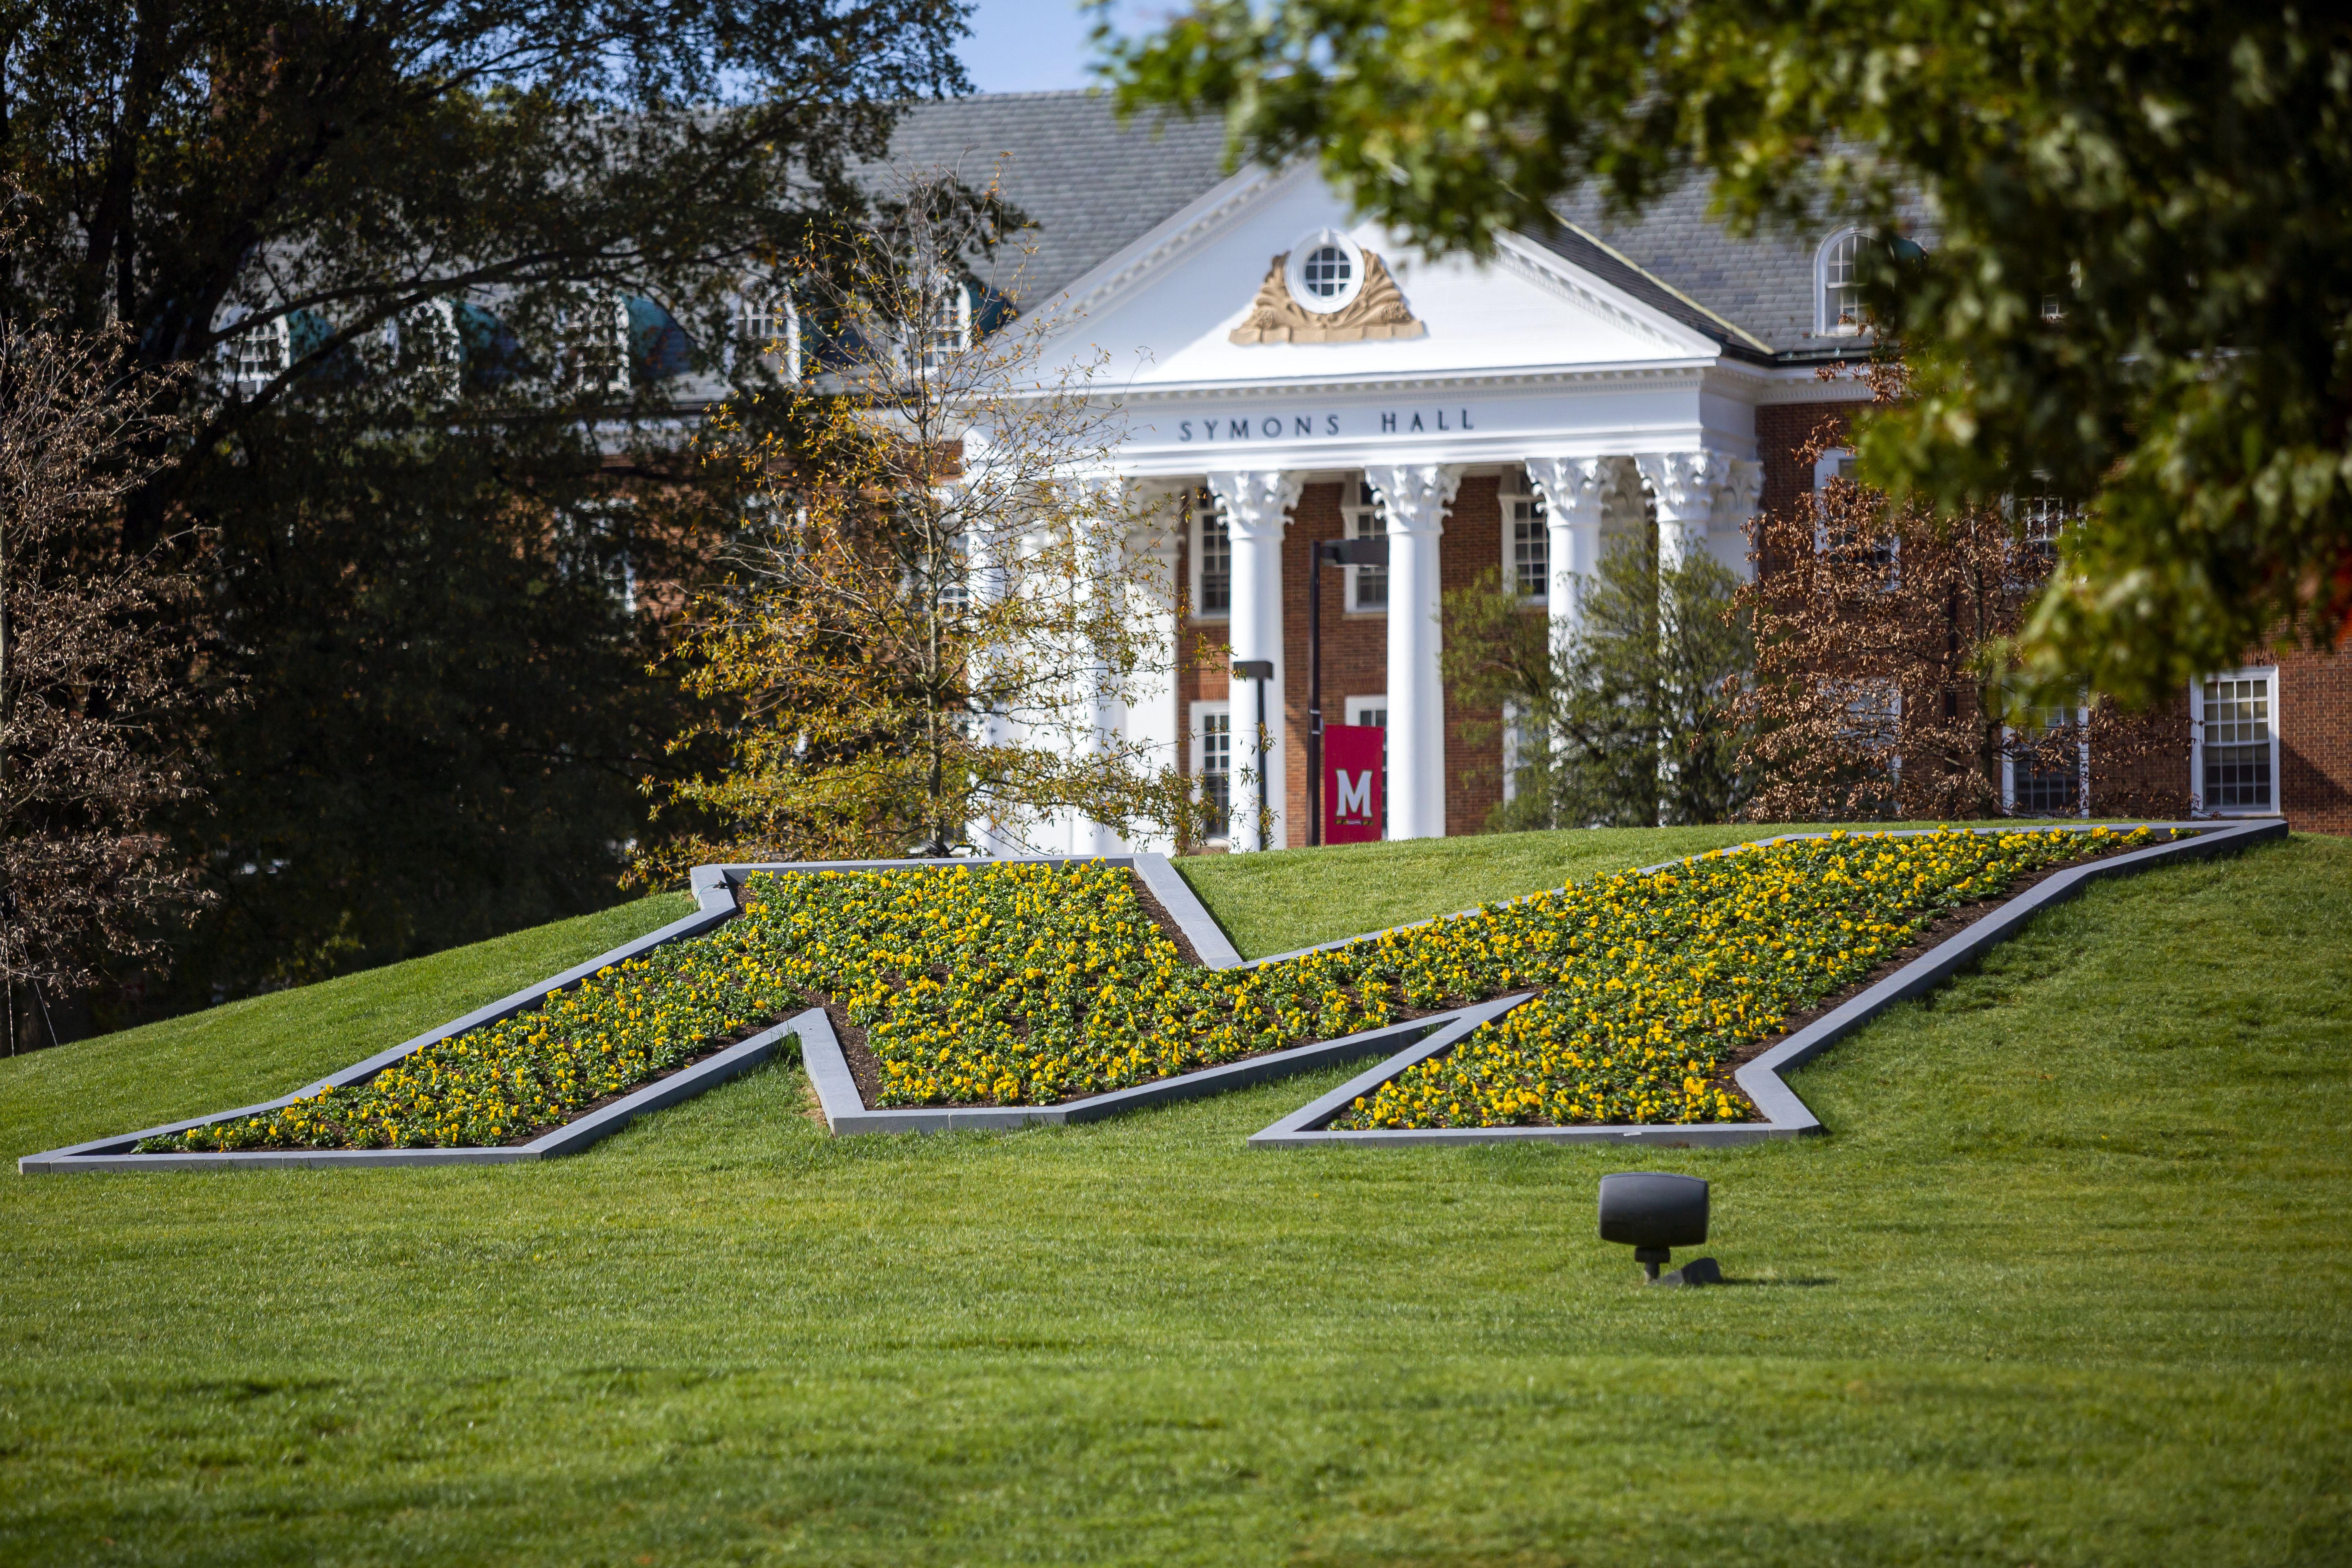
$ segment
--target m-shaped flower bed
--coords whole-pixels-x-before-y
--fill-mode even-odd
[[[741,915],[715,931],[604,970],[530,1012],[424,1047],[369,1079],[252,1116],[144,1141],[141,1152],[457,1146],[513,1142],[688,1061],[719,1041],[810,1005],[829,1005],[865,1035],[880,1068],[879,1106],[1041,1105],[1105,1092],[1527,989],[1537,998],[1390,1082],[1334,1125],[1360,1128],[1748,1121],[1753,1110],[1729,1086],[1727,1065],[1799,1011],[1863,977],[1942,910],[2000,895],[2021,876],[2148,839],[2101,830],[1829,837],[1711,854],[1651,873],[1626,873],[1263,964],[1218,971],[1193,966],[1151,917],[1125,866],[961,865],[937,869],[756,874],[744,879]]]

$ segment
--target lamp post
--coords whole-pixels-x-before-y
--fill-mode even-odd
[[[1321,845],[1322,755],[1324,727],[1321,705],[1319,626],[1319,570],[1327,560],[1335,566],[1384,566],[1388,560],[1388,539],[1383,536],[1366,539],[1345,539],[1317,542],[1310,551],[1307,577],[1308,694],[1307,769],[1309,776],[1307,800],[1307,844]]]
[[[1254,752],[1256,762],[1257,785],[1256,848],[1265,849],[1268,819],[1268,788],[1265,761],[1265,685],[1273,677],[1275,667],[1273,660],[1236,660],[1232,667],[1233,678],[1254,682],[1256,691],[1256,725]]]

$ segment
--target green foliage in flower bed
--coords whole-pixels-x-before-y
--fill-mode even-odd
[[[142,1152],[211,1152],[271,1148],[386,1148],[485,1146],[515,1140],[568,1121],[584,1107],[684,1065],[715,1042],[788,1011],[792,999],[763,963],[771,935],[757,921],[738,919],[702,937],[667,943],[556,994],[537,1009],[423,1047],[357,1086],[333,1089],[266,1113],[143,1140]]]
[[[1628,873],[1534,897],[1496,911],[1483,944],[1545,983],[1545,993],[1440,1056],[1412,1066],[1331,1123],[1344,1130],[1585,1123],[1673,1123],[1747,1120],[1751,1109],[1729,1084],[1723,1066],[1733,1053],[1780,1032],[1787,1016],[1856,982],[1907,942],[1937,911],[2003,893],[2020,875],[2148,840],[2147,828],[2119,836],[2103,828],[1985,834],[1951,830],[1906,837],[1846,833],[1706,856],[1648,875]]]
[[[1719,1079],[1726,1054],[1774,1032],[1785,1015],[1863,974],[1937,909],[2000,892],[2019,873],[2128,842],[2103,830],[1880,838],[1850,836],[1702,858],[1649,876],[1618,876],[1250,969],[1215,972],[1191,966],[1142,906],[1130,871],[1113,866],[958,866],[951,869],[754,876],[743,885],[741,915],[714,931],[604,970],[535,1011],[424,1048],[361,1086],[330,1090],[272,1112],[145,1141],[143,1151],[460,1146],[515,1140],[681,1064],[713,1041],[824,1000],[839,1004],[882,1065],[881,1105],[1039,1104],[1099,1093],[1528,988],[1547,994],[1361,1105],[1348,1125],[1490,1125],[1535,1121],[1737,1121],[1750,1111]]]
[[[0,1563],[963,1563],[1202,1568],[1244,1562],[1814,1567],[1832,1563],[2322,1565],[2352,1559],[2352,1231],[2333,1220],[2352,1202],[2352,840],[2305,837],[2095,886],[1932,995],[1904,1005],[1803,1070],[1798,1087],[1838,1136],[1726,1151],[1549,1145],[1328,1150],[1273,1159],[1243,1140],[1352,1068],[1109,1121],[1002,1135],[835,1140],[804,1115],[805,1076],[789,1064],[756,1072],[571,1159],[514,1167],[0,1181]],[[11,1157],[282,1091],[688,912],[673,898],[0,1062],[0,1129]],[[1486,837],[1336,851],[1291,851],[1296,915],[1252,928],[1265,952],[1692,852],[1681,829]],[[1633,1167],[1687,1172],[1715,1182],[1714,1241],[1733,1289],[1659,1292],[1591,1228],[1593,1182]],[[1229,931],[1238,905],[1201,879]]]

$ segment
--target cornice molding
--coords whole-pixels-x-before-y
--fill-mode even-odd
[[[1533,387],[1650,382],[1682,382],[1696,387],[1714,366],[1714,360],[1694,360],[1672,364],[1621,364],[1577,369],[1561,368],[1535,371],[1477,371],[1336,378],[1303,377],[1216,383],[1184,383],[1126,387],[1117,395],[1130,407],[1152,401],[1213,401],[1307,393],[1338,395],[1425,390]]]
[[[1190,212],[1178,214],[1157,237],[1148,236],[1116,270],[1078,283],[1087,287],[1083,295],[1074,289],[1066,296],[1068,315],[1075,317],[1089,314],[1111,302],[1156,268],[1192,248],[1227,225],[1240,211],[1291,180],[1310,164],[1302,162],[1279,171],[1255,164],[1236,174],[1227,189],[1213,192]]]
[[[1497,237],[1497,260],[1502,268],[1565,298],[1618,327],[1644,339],[1688,354],[1696,342],[1704,342],[1711,354],[1717,345],[1698,332],[1606,287],[1517,235],[1506,234]]]

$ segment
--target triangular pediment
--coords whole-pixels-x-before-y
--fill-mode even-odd
[[[1031,322],[1048,333],[1047,363],[1112,356],[1103,379],[1139,392],[1165,388],[1454,376],[1703,363],[1721,353],[1719,342],[1545,247],[1507,236],[1496,258],[1427,258],[1370,220],[1355,220],[1309,163],[1277,171],[1245,168],[1051,300],[1029,302]],[[1346,309],[1317,315],[1301,309],[1295,290],[1303,247],[1341,236],[1366,274]]]

